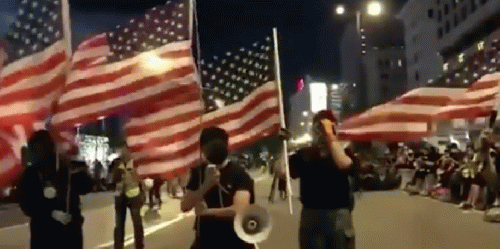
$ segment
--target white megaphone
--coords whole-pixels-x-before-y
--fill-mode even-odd
[[[234,221],[234,229],[238,237],[244,241],[250,244],[254,244],[259,243],[267,239],[272,229],[273,222],[271,217],[268,211],[264,208],[254,204],[248,207],[241,213],[236,214]]]

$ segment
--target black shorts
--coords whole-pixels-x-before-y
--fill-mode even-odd
[[[474,178],[472,180],[472,184],[478,185],[478,186],[482,187],[486,186],[486,182],[482,174],[476,174]]]

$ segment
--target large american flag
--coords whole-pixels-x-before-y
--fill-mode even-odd
[[[423,137],[431,135],[437,128],[436,117],[442,107],[446,106],[451,101],[460,97],[466,90],[462,88],[443,88],[425,87],[412,90],[405,94],[387,103],[374,107],[359,115],[342,122],[339,131],[342,138],[346,140],[357,141],[418,141]]]
[[[29,124],[37,120],[45,120],[50,113],[50,108],[60,92],[65,82],[68,63],[70,56],[68,49],[68,41],[64,33],[63,17],[68,10],[62,6],[67,6],[67,0],[23,0],[18,10],[18,14],[7,35],[7,62],[0,72],[0,125]]]
[[[276,82],[273,38],[269,36],[261,41],[254,43],[250,46],[231,51],[219,57],[215,57],[201,61],[201,66],[203,97],[205,105],[205,113],[203,117],[203,127],[217,126],[226,130],[230,136],[230,149],[238,149],[252,144],[263,138],[271,135],[278,131],[280,127],[279,95]]]
[[[110,31],[92,38],[83,43],[75,54],[73,62],[73,69],[70,74],[62,95],[59,100],[57,110],[52,120],[55,126],[72,127],[76,124],[96,121],[100,116],[104,116],[156,102],[175,95],[188,89],[196,80],[193,58],[192,59],[188,0],[171,2],[152,8],[140,17],[132,19]]]
[[[21,170],[21,148],[35,130],[45,128],[45,122],[50,114],[51,107],[57,98],[66,80],[66,75],[71,54],[68,38],[70,34],[65,33],[69,25],[69,13],[67,0],[22,0],[20,4],[15,22],[11,26],[2,48],[6,52],[2,59],[2,64],[7,56],[5,63],[0,69],[0,184],[9,185],[18,177]]]
[[[230,135],[231,149],[237,149],[256,142],[260,139],[274,134],[280,129],[279,106],[279,97],[275,78],[273,48],[271,37],[245,48],[241,48],[233,52],[228,52],[222,56],[200,61],[203,86],[201,93],[195,86],[174,98],[142,109],[140,114],[131,120],[127,125],[127,143],[131,148],[139,174],[170,179],[181,175],[200,162],[199,138],[202,127],[218,126],[227,130]]]

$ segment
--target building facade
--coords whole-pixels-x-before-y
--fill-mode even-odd
[[[341,42],[342,81],[349,85],[349,95],[345,97],[345,102],[351,102],[343,106],[347,108],[342,111],[349,112],[359,112],[375,105],[388,101],[404,92],[407,88],[406,69],[406,59],[404,43],[404,27],[402,21],[392,19],[374,22],[363,22],[359,34],[355,24],[350,24],[346,26]],[[348,106],[354,106],[354,108],[349,110]],[[344,112],[344,116],[349,116]]]
[[[405,42],[407,51],[406,56],[408,63],[408,81],[410,89],[431,84],[449,86],[453,85],[464,87],[473,82],[482,75],[497,70],[491,63],[497,63],[497,57],[500,21],[500,1],[494,0],[409,0],[398,15],[405,25]]]

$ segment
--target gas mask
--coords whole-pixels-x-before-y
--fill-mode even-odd
[[[228,145],[222,140],[214,140],[209,142],[203,146],[203,151],[205,155],[206,158],[210,163],[219,165],[223,163],[227,158],[229,153],[228,149]]]

